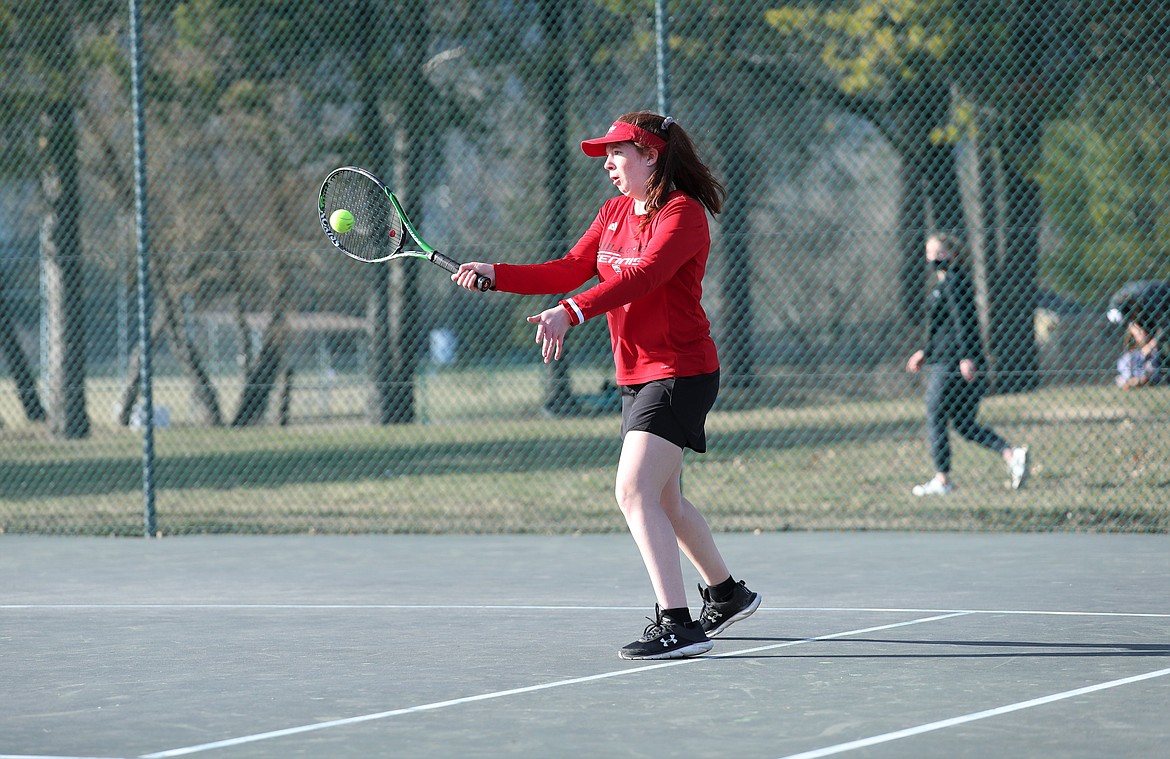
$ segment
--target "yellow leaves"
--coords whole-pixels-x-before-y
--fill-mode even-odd
[[[959,100],[954,107],[953,119],[954,123],[970,128],[974,128],[976,123],[976,108],[970,101],[964,100]]]
[[[945,125],[932,129],[929,136],[932,143],[937,144],[952,144],[957,143],[964,139],[972,139],[977,136],[978,128],[975,108],[969,101],[959,98],[953,100],[949,120]]]
[[[926,37],[922,47],[932,56],[937,59],[942,59],[946,54],[949,48],[949,35],[935,34]]]
[[[876,73],[873,65],[864,58],[837,56],[835,46],[828,45],[822,56],[822,62],[832,72],[839,75],[838,86],[845,92],[851,94],[862,92],[880,85],[880,78]]]
[[[767,10],[764,15],[766,23],[775,28],[783,35],[791,36],[801,32],[816,23],[818,14],[817,10],[807,7],[786,6],[778,9]]]
[[[809,5],[789,5],[765,11],[765,20],[783,36],[799,38],[813,48],[813,52],[827,69],[838,77],[838,84],[846,93],[856,93],[885,86],[891,78],[913,81],[921,75],[921,65],[910,61],[921,60],[924,54],[929,59],[942,60],[949,52],[954,34],[954,23],[948,14],[951,0],[857,0],[825,10]]]
[[[831,10],[825,12],[822,17],[821,21],[828,29],[842,33],[848,36],[858,36],[861,29],[861,25],[860,20],[856,19],[853,14],[847,11]]]
[[[937,127],[931,130],[930,135],[931,142],[935,144],[948,144],[957,142],[961,136],[961,131],[957,125],[952,122],[943,127]]]
[[[911,0],[891,0],[885,3],[885,12],[892,22],[896,24],[904,24],[909,20],[916,9],[916,3]]]
[[[266,96],[265,89],[252,80],[244,79],[233,83],[224,94],[223,103],[227,105],[233,105],[245,108],[256,108],[265,106]]]

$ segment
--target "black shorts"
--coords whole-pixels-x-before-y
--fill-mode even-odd
[[[710,374],[657,380],[638,385],[621,387],[622,407],[622,439],[628,431],[645,431],[662,438],[682,448],[690,448],[699,453],[706,452],[705,420],[717,397],[719,385],[719,371]]]

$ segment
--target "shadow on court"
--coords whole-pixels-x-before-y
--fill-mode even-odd
[[[949,658],[1094,657],[1165,657],[1170,656],[1170,644],[1072,643],[1007,641],[897,640],[851,637],[846,640],[830,641],[840,647],[847,644],[859,644],[866,650],[861,653],[829,653],[813,655],[799,654],[776,654],[758,658]],[[737,641],[747,643],[798,643],[806,641],[800,639],[722,636],[719,641]],[[906,652],[891,653],[883,650],[895,646],[925,646],[956,649],[954,651]],[[962,650],[971,649],[998,649],[994,652]]]

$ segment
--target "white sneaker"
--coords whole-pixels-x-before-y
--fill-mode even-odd
[[[1028,459],[1028,450],[1026,446],[1013,449],[1009,467],[1011,479],[1011,486],[1013,490],[1018,490],[1023,487],[1028,477],[1029,472]]]
[[[937,478],[934,478],[924,484],[913,486],[912,493],[916,496],[941,495],[949,495],[954,489],[953,485],[943,482]]]

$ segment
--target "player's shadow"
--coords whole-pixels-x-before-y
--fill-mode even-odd
[[[820,640],[804,638],[778,637],[740,637],[720,636],[718,640],[760,644],[775,643],[805,644],[814,643],[837,648],[851,644],[859,644],[867,648],[862,651],[821,650],[817,653],[807,653],[799,649],[785,648],[741,654],[729,653],[718,658],[768,659],[778,658],[853,659],[1024,658],[1162,657],[1170,656],[1170,643],[1129,643],[1109,642],[1087,643],[1020,641],[915,640],[907,639],[846,638]],[[912,647],[930,647],[928,650],[881,651],[889,646]],[[943,648],[956,649],[947,652]]]

